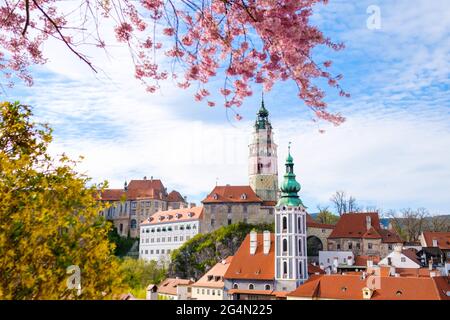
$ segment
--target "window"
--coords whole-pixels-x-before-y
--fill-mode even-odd
[[[207,295],[210,295],[210,289],[207,289]]]
[[[154,238],[151,238],[151,243],[154,243]]]
[[[182,236],[180,236],[180,241],[184,241],[184,237]]]
[[[283,253],[286,254],[287,252],[287,239],[283,239],[282,246]]]
[[[393,248],[392,244],[388,244],[388,250],[393,250]]]
[[[340,244],[338,244],[336,245],[337,249],[338,250],[342,249],[341,248]]]
[[[230,218],[229,217],[227,222],[229,226],[230,225],[232,224],[232,219]]]
[[[145,250],[145,254],[148,254],[148,250]]]
[[[153,254],[154,252],[154,250],[150,250],[150,254]]]
[[[265,290],[271,290],[271,286],[268,284],[265,285]]]
[[[238,289],[239,287],[237,283],[234,283],[233,285],[233,289]]]
[[[161,240],[161,242],[165,242],[165,237],[162,237]]]
[[[123,233],[123,224],[121,224],[120,223],[119,228],[120,233]]]
[[[132,219],[130,225],[131,225],[131,229],[135,229],[137,225],[137,221],[134,219]]]
[[[401,257],[401,262],[406,262],[406,258],[405,257]]]
[[[151,230],[147,228],[146,231],[146,233],[149,233],[150,231]]]
[[[356,243],[356,248],[359,249],[360,249],[360,243],[358,243],[360,242]]]
[[[167,242],[171,242],[171,237],[168,237],[167,240]]]
[[[285,262],[287,261],[283,262],[283,277],[287,277],[287,262]]]
[[[146,242],[147,243],[149,243],[149,239],[147,237]]]
[[[211,221],[211,226],[214,226],[215,221],[216,220],[212,218]]]
[[[372,243],[368,243],[368,249],[372,249],[373,247]]]
[[[352,242],[349,242],[348,245],[348,249],[351,250],[353,246]]]
[[[167,249],[167,253],[170,254],[171,250],[172,249]]]
[[[142,229],[142,233],[145,233],[145,229]]]
[[[254,284],[249,284],[248,289],[250,290],[254,290]]]
[[[200,289],[198,287],[196,290],[197,294],[201,293],[200,292]]]
[[[282,220],[282,228],[283,232],[286,232],[287,230],[287,217],[283,217]]]
[[[161,254],[164,254],[165,252],[165,250],[163,248],[161,251]]]
[[[159,250],[157,248],[156,253],[157,254],[159,254]]]
[[[205,289],[202,289],[202,294],[205,294]]]
[[[298,252],[301,257],[303,255],[302,248],[302,241],[303,240],[299,239],[298,244]]]
[[[189,240],[190,238],[190,236],[186,236],[186,240]]]
[[[215,290],[212,290],[212,295],[215,295]]]
[[[160,238],[157,238],[156,241],[158,244],[160,242]]]
[[[174,238],[174,242],[177,242],[178,241],[178,237],[176,235]]]

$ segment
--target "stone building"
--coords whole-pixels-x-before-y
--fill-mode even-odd
[[[172,191],[169,194],[160,179],[147,179],[145,176],[143,180],[131,180],[129,184],[125,183],[123,189],[107,189],[103,191],[99,200],[107,204],[109,206],[100,214],[106,217],[107,220],[111,220],[120,235],[124,236],[139,237],[139,232],[140,222],[148,218],[154,213],[158,211],[179,208],[188,206],[187,202],[178,191]]]
[[[393,230],[383,229],[380,224],[378,213],[374,212],[366,213],[351,213],[343,214],[328,238],[328,250],[333,251],[352,251],[355,256],[380,256],[382,259],[394,250],[394,246],[403,244],[401,239]]]
[[[204,208],[203,231],[210,232],[219,228],[222,226],[240,222],[251,223],[255,224],[260,223],[273,223],[273,213],[274,209],[271,203],[267,203],[258,197],[250,186],[233,186],[227,185],[225,186],[216,186],[208,196],[202,201]]]

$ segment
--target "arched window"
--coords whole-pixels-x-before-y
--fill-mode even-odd
[[[287,239],[283,239],[282,246],[283,253],[287,253],[287,249],[288,245],[287,243]]]
[[[268,284],[265,285],[265,290],[271,290],[271,286]]]
[[[302,241],[300,238],[298,241],[298,252],[301,257],[303,254],[302,245]]]
[[[249,284],[248,289],[250,290],[254,290],[254,284]]]
[[[302,228],[301,224],[302,226],[301,221],[301,217],[298,217],[298,230],[299,232],[303,232]]]
[[[287,275],[287,263],[285,260],[283,263],[283,276],[286,277]]]
[[[233,285],[233,289],[238,289],[239,288],[237,283],[234,283]]]
[[[303,278],[303,265],[301,261],[299,263],[299,274],[300,278]]]
[[[283,217],[282,220],[282,227],[284,233],[287,229],[287,217]]]
[[[137,225],[137,221],[134,219],[132,219],[130,223],[131,229],[135,229]]]
[[[123,230],[123,226],[122,222],[119,226],[119,233],[122,234]]]

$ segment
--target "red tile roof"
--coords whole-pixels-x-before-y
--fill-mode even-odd
[[[263,202],[256,194],[250,186],[232,186],[228,185],[226,186],[216,186],[212,191],[202,202],[203,203],[257,203],[261,203]]]
[[[185,200],[179,192],[175,190],[174,190],[170,192],[167,197],[167,201],[174,202],[185,202]]]
[[[147,199],[152,199],[168,201],[174,201],[185,202],[180,193],[174,190],[169,194],[167,194],[166,189],[162,183],[160,179],[152,179],[150,180],[131,180],[128,186],[126,191],[123,189],[107,189],[102,192],[100,200],[107,201],[118,201],[122,200],[122,196],[128,200]]]
[[[416,250],[411,248],[412,249],[408,249],[402,250],[402,254],[403,254],[413,261],[419,265],[421,264],[417,256],[417,252]]]
[[[173,222],[186,221],[201,219],[203,215],[203,207],[194,207],[190,208],[183,208],[163,211],[159,211],[150,216],[148,219],[141,222],[141,226],[149,225],[153,225],[161,223]]]
[[[320,274],[324,274],[327,273],[318,266],[316,266],[310,263],[308,263],[308,273],[309,275]]]
[[[275,259],[274,251],[275,243],[275,238],[274,233],[270,235],[271,242],[270,251],[266,256],[263,252],[263,234],[257,234],[257,248],[254,255],[250,255],[250,234],[248,234],[235,254],[233,259],[228,269],[225,274],[225,279],[244,279],[267,280],[273,280],[275,275],[274,271]]]
[[[224,288],[224,276],[227,270],[231,263],[233,256],[229,256],[224,260],[219,262],[215,265],[207,272],[196,282],[191,286],[196,287],[203,287],[220,288]]]
[[[444,277],[422,278],[416,277],[385,277],[381,276],[380,289],[375,289],[371,298],[373,300],[450,300],[446,293],[450,290],[449,277]],[[313,298],[332,299],[363,300],[363,294],[362,289],[367,287],[367,280],[362,279],[360,275],[344,275],[337,274],[333,275],[323,275],[312,278],[292,292],[287,295],[293,297]]]
[[[177,293],[177,289],[178,285],[188,285],[193,283],[193,281],[185,279],[168,278],[159,284],[157,292],[159,293],[171,295],[176,295]]]
[[[230,289],[229,291],[228,289],[228,294],[241,294],[258,295],[274,295],[274,294],[273,290],[259,290],[241,289]]]
[[[427,247],[433,247],[433,240],[437,240],[437,244],[440,249],[443,250],[450,250],[450,232],[423,232],[423,236]]]
[[[381,257],[379,256],[363,256],[359,255],[361,256],[356,256],[355,259],[354,265],[357,266],[367,266],[367,262],[368,260],[372,260],[374,265],[376,265],[381,261]]]
[[[328,239],[343,238],[357,238],[380,239],[386,243],[393,243],[402,242],[399,236],[392,231],[381,228],[378,213],[375,212],[365,213],[351,213],[343,214],[340,218],[334,229]],[[366,217],[371,217],[371,227],[367,231]]]

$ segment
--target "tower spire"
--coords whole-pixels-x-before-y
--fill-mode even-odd
[[[281,186],[281,197],[278,202],[277,206],[285,205],[290,206],[297,206],[301,205],[304,206],[301,200],[298,195],[298,193],[301,189],[301,185],[296,181],[296,176],[293,170],[294,165],[293,158],[290,153],[291,146],[291,142],[289,142],[288,149],[288,154],[285,165],[286,167],[286,171],[283,182]]]

